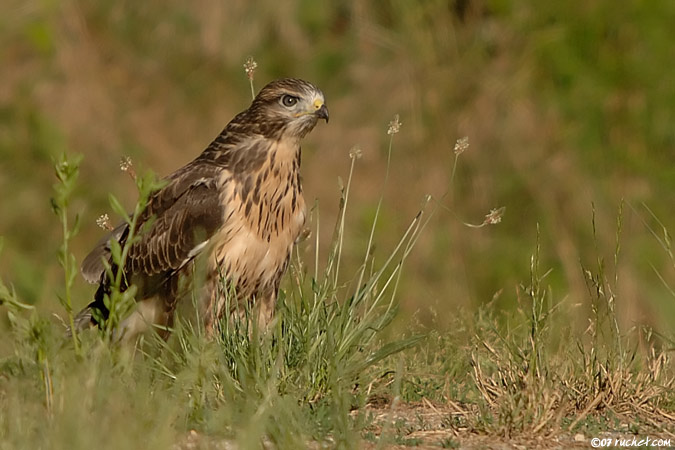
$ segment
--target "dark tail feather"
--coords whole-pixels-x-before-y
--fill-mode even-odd
[[[74,329],[79,332],[99,325],[93,314],[94,309],[100,311],[99,317],[108,318],[108,311],[103,301],[104,293],[104,287],[102,283],[94,296],[95,299],[75,316],[73,321],[74,323]],[[66,337],[72,337],[72,331],[69,326],[66,331]]]

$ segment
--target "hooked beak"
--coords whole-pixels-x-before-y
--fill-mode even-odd
[[[328,123],[329,119],[329,113],[327,108],[325,105],[321,105],[314,113],[318,118],[323,119]]]

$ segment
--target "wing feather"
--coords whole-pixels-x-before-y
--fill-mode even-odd
[[[224,205],[222,205],[217,185],[218,173],[222,168],[195,160],[167,178],[168,184],[152,196],[146,208],[139,218],[140,239],[130,247],[125,268],[127,272],[151,275],[180,268],[189,259],[196,255],[195,248],[203,248],[206,242],[222,226]],[[84,278],[91,283],[99,282],[105,270],[104,261],[111,262],[110,243],[113,238],[123,245],[128,235],[128,225],[124,222],[100,240],[95,247],[83,261],[81,268]]]
[[[223,216],[223,208],[217,188],[215,178],[207,181],[201,181],[192,185],[166,209],[156,216],[155,220],[148,230],[140,236],[140,240],[131,246],[128,256],[130,266],[134,272],[140,272],[150,275],[172,270],[178,269],[189,256],[192,250],[210,239],[222,224]]]
[[[81,271],[86,281],[93,284],[100,282],[102,273],[105,271],[104,261],[109,261],[111,254],[110,244],[111,240],[123,241],[126,237],[128,230],[128,226],[125,221],[99,240],[95,246],[85,258],[82,263],[81,267]]]

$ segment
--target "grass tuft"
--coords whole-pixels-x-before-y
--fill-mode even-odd
[[[101,333],[89,332],[65,339],[61,326],[47,320],[38,309],[20,301],[12,289],[0,281],[0,299],[10,321],[14,352],[0,362],[0,433],[8,447],[109,448],[184,448],[230,446],[241,448],[304,448],[317,445],[344,448],[427,445],[458,449],[468,439],[499,436],[510,439],[569,433],[596,435],[602,431],[670,435],[675,415],[675,378],[671,356],[673,339],[644,327],[622,330],[616,317],[621,298],[618,279],[623,223],[623,205],[618,208],[612,277],[598,247],[595,263],[581,268],[586,279],[588,326],[581,334],[569,325],[569,315],[581,309],[568,298],[558,299],[549,283],[551,270],[542,268],[542,249],[539,234],[530,259],[528,279],[514,290],[515,313],[504,312],[500,304],[509,296],[500,291],[474,314],[456,310],[453,329],[427,331],[411,322],[405,335],[394,336],[388,329],[398,312],[397,293],[402,269],[434,210],[428,211],[429,198],[424,201],[391,251],[382,257],[373,250],[381,200],[378,204],[361,264],[349,271],[342,263],[343,243],[350,238],[346,226],[352,179],[359,152],[354,149],[347,183],[342,186],[332,244],[324,261],[317,245],[311,266],[300,257],[308,240],[296,248],[277,306],[276,318],[267,330],[258,330],[255,309],[249,304],[219,322],[215,336],[207,338],[201,321],[178,315],[169,341],[154,334],[144,336],[131,351],[115,344],[114,330],[133,305],[133,291],[115,268],[123,264],[130,245],[144,232],[136,227],[147,198],[159,185],[152,173],[138,175],[128,160],[123,161],[139,192],[139,201],[130,215],[112,195],[109,205],[131,228],[125,245],[113,247],[113,266],[106,268],[115,285],[106,301],[112,311]],[[69,223],[68,207],[76,181],[79,159],[64,157],[56,162],[58,182],[53,203],[64,233],[59,259],[65,274],[65,295],[60,297],[68,322],[73,323],[70,295],[76,265],[68,246],[78,227]],[[316,245],[320,232],[318,206],[313,211]],[[107,217],[99,221],[106,229],[112,228]],[[669,234],[659,241],[669,250]],[[389,156],[396,132],[390,135]],[[230,295],[225,281],[220,288]]]

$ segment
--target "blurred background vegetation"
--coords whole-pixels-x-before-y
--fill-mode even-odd
[[[376,255],[387,255],[428,193],[437,198],[450,189],[407,265],[399,296],[406,318],[415,313],[421,323],[444,327],[457,309],[472,310],[491,300],[505,312],[518,307],[518,285],[527,279],[540,225],[543,269],[548,269],[553,301],[565,304],[566,315],[583,330],[591,306],[582,266],[593,266],[603,257],[607,278],[618,276],[617,309],[623,328],[645,323],[669,333],[675,320],[675,299],[667,286],[675,286],[674,263],[647,228],[663,231],[643,205],[647,205],[671,231],[675,222],[675,85],[670,67],[675,51],[675,1],[520,2],[504,0],[400,0],[374,1],[260,0],[137,1],[4,0],[0,22],[0,235],[5,237],[0,276],[13,284],[22,300],[61,313],[56,296],[63,288],[56,257],[61,231],[49,204],[54,180],[52,159],[64,151],[85,155],[72,212],[81,214],[82,227],[72,246],[79,261],[103,233],[95,224],[96,217],[110,212],[106,197],[112,192],[131,208],[136,188],[118,166],[123,155],[163,176],[194,158],[236,113],[249,106],[250,93],[242,65],[249,55],[257,60],[256,90],[275,77],[290,76],[308,79],[324,89],[331,114],[329,126],[320,125],[304,143],[304,185],[308,204],[320,204],[324,256],[337,212],[339,178],[348,176],[350,149],[358,145],[364,156],[358,161],[347,220],[346,265],[360,264],[378,197],[384,192],[384,208],[376,235]],[[403,126],[394,139],[390,183],[383,188],[388,142],[387,123],[398,113]],[[480,223],[490,208],[507,207],[501,225],[470,229],[463,222]],[[451,184],[454,142],[465,135],[470,141]],[[75,295],[77,309],[88,302],[94,289],[78,278]],[[618,265],[614,265],[618,212],[625,198]],[[310,262],[314,253],[310,239],[300,249]],[[593,239],[593,204],[597,238]]]

